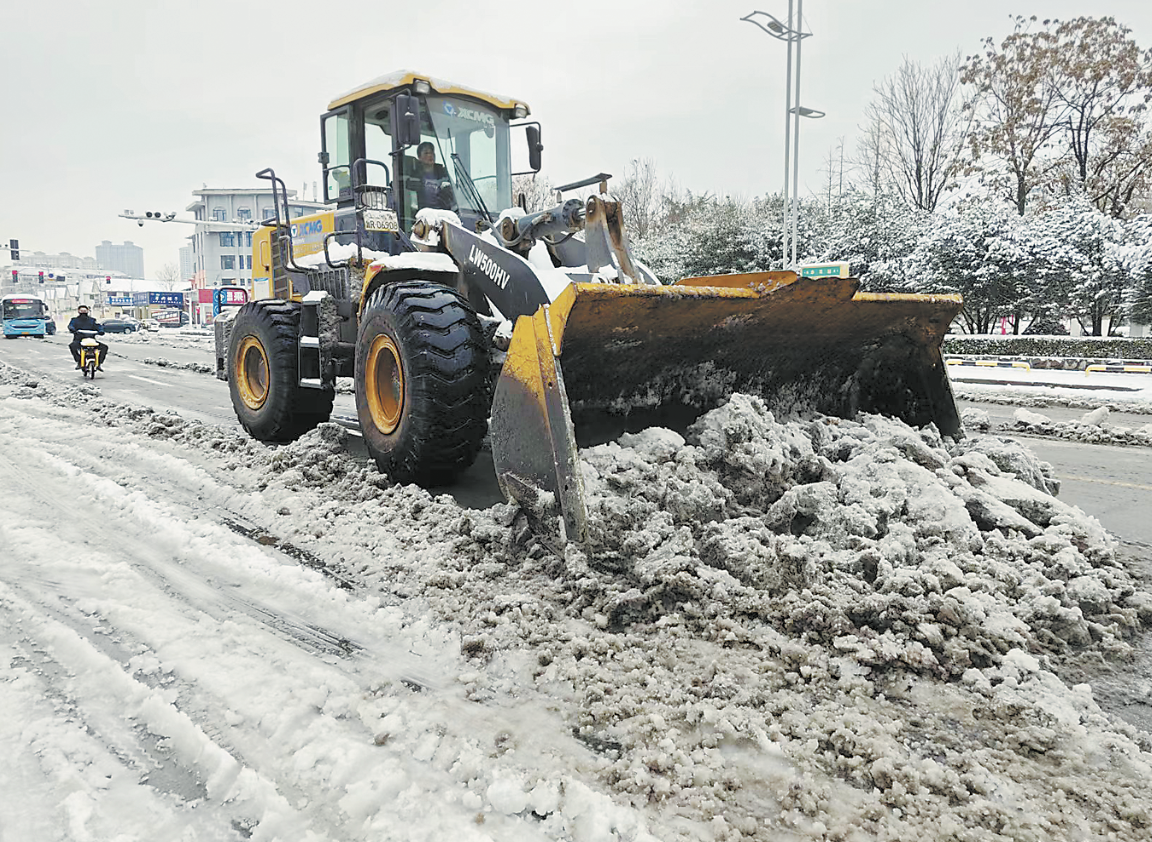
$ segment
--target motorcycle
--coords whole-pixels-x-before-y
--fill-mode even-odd
[[[99,355],[99,343],[95,338],[99,332],[88,330],[77,330],[76,334],[81,337],[80,342],[80,365],[82,376],[94,379],[97,368],[100,364]]]

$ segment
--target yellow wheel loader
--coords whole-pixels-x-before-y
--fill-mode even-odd
[[[896,416],[914,425],[936,424],[944,435],[959,435],[961,426],[939,345],[962,304],[958,296],[886,295],[860,292],[856,278],[803,278],[786,271],[685,279],[663,284],[630,255],[619,203],[610,196],[605,173],[558,188],[556,207],[528,214],[512,200],[513,136],[526,138],[531,171],[541,168],[541,132],[523,102],[403,70],[374,80],[335,99],[321,119],[321,163],[325,200],[333,209],[290,220],[285,185],[270,169],[256,175],[271,181],[277,212],[253,237],[253,300],[216,320],[217,375],[228,381],[239,421],[258,440],[289,442],[330,417],[337,377],[353,377],[359,425],[369,451],[382,471],[398,481],[433,486],[448,484],[475,461],[487,433],[501,490],[522,506],[544,538],[584,541],[585,507],[576,449],[652,425],[682,430],[736,390],[760,394],[776,409],[852,417],[861,411]],[[561,200],[565,192],[599,185],[589,198]]]

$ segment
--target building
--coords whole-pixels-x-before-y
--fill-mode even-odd
[[[107,272],[118,272],[131,277],[144,277],[144,266],[143,249],[130,241],[126,241],[121,245],[114,244],[109,241],[105,240],[95,248],[97,268]]]
[[[5,268],[0,279],[0,294],[34,294],[49,299],[64,296],[63,287],[83,282],[111,280],[107,273],[101,273],[94,269],[79,269],[51,268],[42,263],[31,265],[19,265]]]
[[[30,252],[24,251],[24,262],[41,269],[51,270],[64,269],[82,269],[95,271],[98,267],[96,258],[76,256],[66,252],[51,254],[38,251]]]
[[[252,231],[262,222],[276,217],[271,189],[213,189],[205,188],[192,191],[196,199],[186,207],[197,221],[195,233],[191,237],[192,288],[202,289],[231,285],[249,285],[252,277]],[[325,209],[325,204],[295,199],[296,191],[288,190],[288,215],[293,219]]]
[[[179,249],[179,270],[181,280],[188,281],[194,277],[196,271],[192,245],[190,241],[189,245],[183,246]],[[193,239],[189,236],[189,240]]]

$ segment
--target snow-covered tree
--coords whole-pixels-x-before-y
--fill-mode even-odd
[[[1005,198],[1010,199],[1020,215],[1024,215],[1031,192],[1046,183],[1050,172],[1056,167],[1055,139],[1062,129],[1063,105],[1052,82],[1055,36],[1047,27],[1037,32],[1030,31],[1037,18],[1015,18],[1015,31],[998,44],[990,37],[983,40],[984,53],[967,57],[961,71],[963,83],[972,86],[974,124],[970,142],[976,166]]]
[[[850,263],[852,274],[860,278],[865,289],[875,291],[918,290],[917,279],[907,274],[907,258],[914,251],[930,215],[892,194],[869,195],[861,191],[849,191],[838,204],[834,205],[813,237],[814,257],[820,261],[846,261]]]
[[[969,201],[933,215],[916,250],[908,259],[906,271],[919,277],[922,292],[955,292],[964,295],[964,309],[960,315],[970,333],[988,333],[996,319],[1003,315],[1022,312],[1034,306],[1035,276],[1026,258],[1029,250],[1024,224],[1011,206],[996,201]]]
[[[959,53],[943,58],[930,68],[906,58],[895,74],[874,87],[875,97],[866,110],[869,123],[864,149],[885,183],[908,203],[922,210],[932,211],[958,172],[968,133],[972,113],[962,102]]]
[[[1080,17],[1067,21],[1053,22],[1055,39],[1053,84],[1063,108],[1063,141],[1068,153],[1063,174],[1073,190],[1086,192],[1098,208],[1112,216],[1123,216],[1133,191],[1145,185],[1152,161],[1140,153],[1147,143],[1147,132],[1142,128],[1152,81],[1152,51],[1140,49],[1131,37],[1131,30],[1110,17],[1094,18]]]
[[[1110,17],[1036,21],[1037,17],[1015,19],[1015,31],[997,45],[991,37],[984,40],[984,53],[966,58],[962,73],[963,81],[973,87],[976,123],[970,140],[976,166],[991,183],[1006,191],[1022,216],[1035,199],[1086,192],[1098,208],[1115,217],[1126,215],[1133,196],[1146,189],[1152,172],[1146,110],[1152,83],[1152,51],[1141,50],[1130,36],[1131,30]]]
[[[694,197],[690,195],[684,203],[675,203],[670,212],[671,223],[661,232],[636,241],[634,245],[638,257],[663,280],[670,282],[683,277],[769,270],[779,265],[781,250],[780,226],[782,222],[779,197],[764,201],[746,202],[731,198],[719,199],[710,196]]]
[[[180,277],[179,267],[174,262],[170,262],[163,265],[154,279],[163,290],[171,291],[175,289],[185,280]]]
[[[532,213],[553,207],[556,203],[555,191],[549,179],[545,176],[537,174],[526,174],[513,177],[513,196],[518,206],[523,200],[523,206],[528,213]]]
[[[1079,192],[1057,206],[1035,215],[1027,223],[1032,232],[1033,250],[1029,256],[1035,269],[1043,279],[1047,300],[1064,307],[1079,322],[1086,333],[1101,336],[1106,318],[1114,325],[1122,319],[1130,277],[1123,264],[1124,233],[1122,224],[1098,210],[1088,197]]]
[[[1129,277],[1130,282],[1125,299],[1125,308],[1131,321],[1143,324],[1152,324],[1152,215],[1144,214],[1128,221],[1124,227],[1124,244],[1116,249],[1117,257]]]
[[[671,180],[665,180],[660,177],[657,166],[651,158],[630,160],[622,179],[612,181],[611,192],[623,204],[625,228],[631,238],[645,238],[659,231],[666,223],[671,202],[675,193]]]

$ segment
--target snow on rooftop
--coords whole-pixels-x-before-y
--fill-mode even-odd
[[[341,94],[333,99],[328,109],[334,108],[336,104],[354,100],[366,93],[376,90],[390,90],[410,83],[417,78],[428,81],[432,90],[441,93],[458,94],[477,97],[503,108],[510,108],[517,104],[528,106],[522,100],[492,93],[437,77],[410,70],[398,70],[380,76]]]

